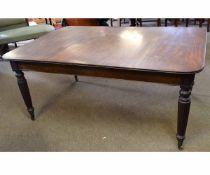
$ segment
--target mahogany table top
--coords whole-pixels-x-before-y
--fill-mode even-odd
[[[34,41],[7,53],[3,57],[3,59],[11,61],[49,62],[59,64],[68,64],[85,65],[120,68],[126,69],[143,70],[163,72],[182,73],[193,73],[201,71],[203,69],[205,62],[206,42],[206,30],[202,28],[180,27],[66,27],[52,32]]]

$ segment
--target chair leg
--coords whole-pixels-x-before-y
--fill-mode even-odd
[[[166,17],[165,22],[165,27],[167,27],[167,23],[168,19]]]
[[[209,32],[210,22],[210,17],[207,21],[207,32]]]
[[[194,20],[194,25],[196,25],[196,17]]]
[[[161,18],[158,18],[157,21],[157,25],[158,27],[161,26]]]
[[[113,27],[113,20],[114,19],[110,18],[110,26]]]
[[[202,19],[199,19],[199,27],[202,27],[202,23],[203,23]]]
[[[119,25],[121,28],[121,18],[119,18]]]
[[[76,75],[74,75],[75,81],[78,82],[79,80],[78,81],[78,76]]]
[[[16,49],[18,47],[16,41],[14,44]]]
[[[176,18],[175,20],[174,18],[174,23],[175,27],[178,27],[179,21],[180,20]]]
[[[184,19],[186,20],[186,27],[190,26],[189,25],[189,18]]]
[[[131,18],[130,20],[131,22],[130,26],[136,26],[136,19],[135,18]]]
[[[137,18],[136,20],[136,24],[138,20],[138,22],[140,27],[142,27],[142,18]]]
[[[49,18],[49,22],[51,26],[53,23],[52,24],[52,20],[53,19]]]
[[[48,20],[49,19],[45,18],[45,23],[48,24]]]

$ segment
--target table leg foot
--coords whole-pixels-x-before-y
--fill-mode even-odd
[[[177,135],[176,137],[177,137],[178,144],[178,148],[179,150],[183,150],[183,142],[185,138],[185,137]]]
[[[34,108],[32,107],[33,108],[29,108],[27,109],[31,117],[31,121],[32,119],[34,122],[35,119]]]
[[[35,120],[34,109],[33,107],[31,98],[30,93],[27,82],[24,76],[24,74],[19,68],[15,62],[12,62],[11,65],[14,72],[15,70],[16,74],[17,82],[22,96],[28,111],[31,117],[31,120]]]
[[[78,82],[78,76],[76,74],[74,77],[76,82]]]
[[[22,95],[24,101],[27,107],[27,109],[30,115],[32,120],[35,120],[34,111],[34,109],[32,105],[32,102],[28,86],[27,82],[24,76],[24,73],[23,72],[19,70],[20,71],[16,71],[16,75],[19,88]]]
[[[191,97],[190,99],[193,84],[194,82],[194,75],[190,76],[187,76],[182,79],[181,82],[179,94],[178,107],[178,112],[177,129],[177,137],[176,135],[178,142],[178,147],[179,149],[183,149],[182,145],[185,138],[185,135],[188,121],[189,111],[190,111]]]

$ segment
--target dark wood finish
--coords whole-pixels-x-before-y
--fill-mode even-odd
[[[130,22],[131,22],[130,26],[134,26],[132,27],[137,26],[137,23],[136,18],[130,18]]]
[[[35,120],[34,112],[34,108],[33,107],[31,98],[29,90],[26,79],[25,80],[24,73],[23,74],[22,70],[19,69],[18,64],[14,63],[16,62],[11,62],[11,64],[12,70],[16,72],[16,74],[18,85],[24,101],[26,106],[27,106],[27,109],[30,115],[32,120]]]
[[[177,28],[173,27],[165,28],[158,27],[154,28],[148,28],[124,27],[118,28],[96,27],[69,27],[48,34],[18,49],[12,51],[4,55],[3,58],[10,61],[12,68],[16,73],[20,90],[28,110],[34,120],[34,111],[27,83],[24,77],[23,71],[29,70],[52,73],[57,73],[101,77],[112,78],[150,82],[162,83],[174,85],[180,85],[180,93],[178,104],[178,111],[177,132],[178,148],[181,149],[185,135],[190,107],[190,96],[195,74],[203,69],[204,65],[206,44],[206,33],[205,29],[197,28]],[[77,77],[74,78],[77,82]]]
[[[54,25],[52,23],[52,19],[50,17],[49,20],[49,24],[52,25]],[[45,18],[45,23],[48,24],[48,18]]]
[[[177,27],[178,27],[179,23],[179,19],[178,18],[170,19],[166,18],[165,21],[165,27],[168,26],[168,20],[173,20],[174,22],[174,26]]]
[[[121,20],[123,19],[119,18],[119,27],[121,27]]]
[[[48,24],[48,18],[45,18],[45,23]]]
[[[209,32],[210,23],[210,19],[208,19],[207,22],[207,32]]]
[[[25,71],[30,70],[41,72],[52,73],[74,74],[78,75],[89,76],[100,77],[113,78],[129,80],[133,80],[149,82],[165,83],[166,84],[179,85],[180,83],[180,78],[184,75],[182,74],[176,74],[157,72],[148,71],[140,70],[135,70],[122,68],[118,68],[99,66],[80,65],[74,64],[57,64],[53,63],[27,62],[21,62],[20,61],[16,62],[20,68],[20,69]]]
[[[9,47],[8,44],[3,44],[1,45],[0,46],[0,62],[2,59],[2,55],[3,55],[9,51]]]
[[[165,22],[165,27],[167,27],[168,23],[167,24],[168,19],[166,17]]]
[[[186,27],[190,26],[189,25],[189,18],[187,18],[185,19],[186,23]]]
[[[25,23],[26,21],[27,26],[29,26],[29,22],[28,18],[25,18]]]
[[[98,19],[92,18],[65,18],[65,21],[68,26],[99,26],[99,24],[97,20]]]
[[[157,26],[160,27],[161,25],[161,18],[158,18],[157,21]]]
[[[113,27],[113,20],[114,19],[110,18],[110,26]]]
[[[141,28],[142,26],[142,18],[137,18],[138,23]]]
[[[175,27],[178,27],[179,23],[179,19],[175,18],[177,19],[174,19],[174,23]]]
[[[178,148],[181,149],[182,149],[182,144],[185,138],[185,134],[187,125],[190,108],[191,101],[190,94],[191,96],[192,87],[194,83],[194,75],[190,75],[188,76],[183,76],[181,80],[180,87],[180,89],[179,94],[180,94],[178,102],[178,113],[177,128],[177,132]]]
[[[74,75],[75,81],[78,82],[78,76],[76,75]]]
[[[201,71],[204,66],[204,62],[206,42],[206,30],[201,28],[193,28],[155,27],[151,28],[123,27],[119,28],[105,27],[66,27],[59,30],[54,31],[36,40],[10,52],[5,54],[3,58],[10,60],[17,60],[49,62],[86,65],[113,67],[121,67],[125,69],[137,69],[155,71],[181,73],[192,73]]]
[[[52,20],[50,17],[49,20],[50,25],[53,25]]]
[[[201,19],[199,19],[199,27],[202,27],[203,20]]]

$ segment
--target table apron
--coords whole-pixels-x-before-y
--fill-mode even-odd
[[[13,70],[17,69],[25,71],[33,71],[51,73],[69,74],[86,76],[101,77],[108,78],[112,78],[128,80],[134,80],[148,82],[161,83],[173,85],[180,85],[181,81],[185,79],[191,78],[195,74],[188,74],[190,73],[183,74],[169,73],[150,71],[125,69],[121,68],[106,67],[98,66],[81,65],[67,64],[60,64],[46,63],[32,62],[34,63],[28,62],[23,62],[11,61],[11,65]]]

